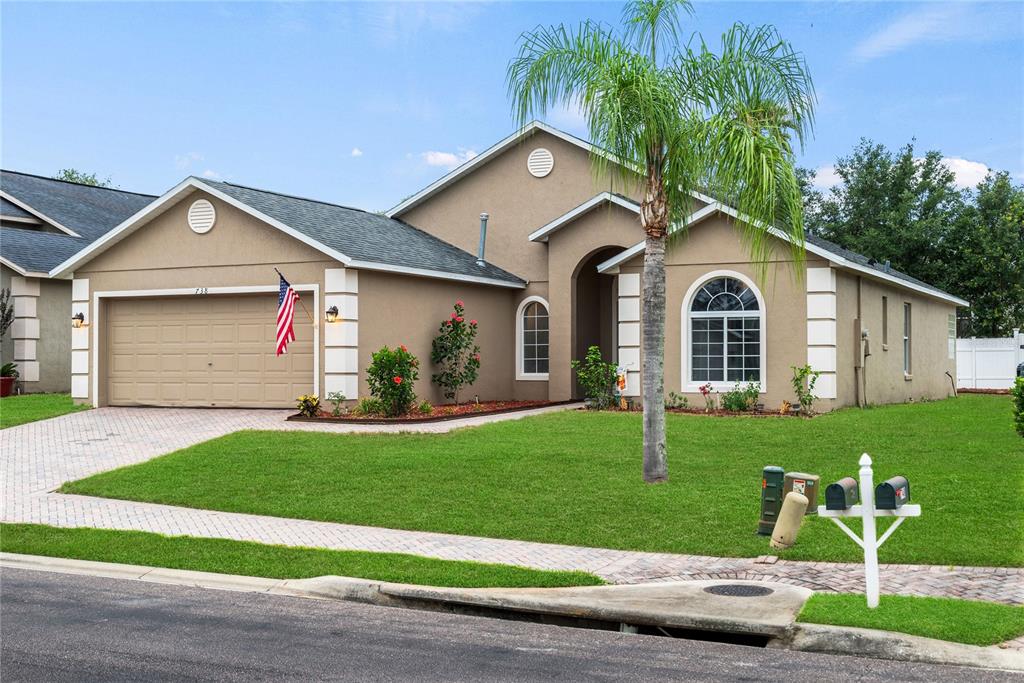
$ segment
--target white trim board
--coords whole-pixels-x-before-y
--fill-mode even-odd
[[[603,191],[584,203],[557,218],[530,234],[528,238],[531,241],[548,241],[548,236],[601,204],[606,202],[613,203],[621,207],[639,214],[640,208],[638,204],[608,191]]]
[[[549,330],[548,358],[550,367],[550,323],[551,319],[550,306],[547,300],[540,296],[533,295],[525,298],[517,306],[515,322],[515,342],[516,346],[515,359],[515,380],[520,381],[549,381],[549,373],[525,373],[523,369],[525,360],[523,352],[523,338],[524,330],[522,318],[524,310],[530,303],[537,302],[543,305],[548,314]]]
[[[804,246],[807,252],[828,259],[833,266],[853,271],[934,298],[960,306],[970,306],[969,302],[957,297],[932,288],[919,285],[851,261],[836,253],[819,246],[805,242]],[[708,205],[688,216],[681,224],[688,227],[715,213],[722,213],[737,220],[746,221],[744,217],[737,210],[695,191],[694,196],[702,201],[709,201]],[[598,265],[598,272],[614,274],[620,265],[642,253],[644,249],[644,242],[640,242],[616,256]],[[767,233],[786,242],[793,242],[788,235],[775,227],[767,227]]]
[[[20,276],[38,278],[49,279],[50,277],[49,273],[41,272],[27,271],[8,259],[0,255],[0,263],[14,271]]]
[[[92,359],[90,366],[91,404],[95,407],[99,407],[99,366],[100,346],[99,331],[102,326],[100,318],[100,300],[106,298],[138,298],[184,296],[212,296],[234,294],[261,293],[279,293],[279,285],[259,285],[252,286],[208,287],[203,294],[196,294],[197,287],[166,289],[140,290],[111,290],[93,292],[91,300],[91,318],[90,325],[92,329],[90,344]],[[319,395],[320,383],[320,328],[323,317],[315,315],[313,325],[313,395]],[[313,311],[320,311],[320,284],[293,284],[292,288],[298,291],[310,291],[314,292]]]
[[[58,222],[46,216],[46,215],[14,197],[7,192],[0,190],[0,197],[9,201],[13,204],[37,217],[38,219],[55,227],[68,235],[76,237],[81,237],[81,235]]]

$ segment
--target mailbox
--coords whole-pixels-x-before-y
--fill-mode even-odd
[[[875,509],[890,510],[894,510],[909,502],[910,498],[909,483],[905,477],[901,476],[897,476],[887,480],[876,487],[875,492]]]
[[[817,505],[820,480],[819,475],[794,472],[785,473],[783,491],[783,501],[788,493],[795,492],[805,496],[809,502],[806,509],[805,514],[808,515],[817,514]]]
[[[761,535],[772,535],[784,498],[783,490],[784,478],[784,469],[776,466],[768,466],[763,469],[761,496],[761,513],[757,533]]]
[[[853,477],[846,477],[838,481],[829,485],[825,491],[825,506],[827,510],[844,510],[849,508],[855,504],[859,503],[859,491],[858,482]]]

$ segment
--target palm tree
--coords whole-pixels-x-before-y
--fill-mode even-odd
[[[520,126],[558,106],[578,106],[587,120],[592,142],[606,153],[591,155],[597,174],[613,173],[642,190],[640,221],[645,234],[642,309],[643,478],[648,484],[667,480],[664,398],[665,254],[668,238],[686,231],[685,216],[693,210],[695,192],[704,192],[736,208],[755,262],[765,273],[768,245],[765,226],[773,226],[790,236],[796,262],[802,262],[803,249],[801,194],[794,170],[792,137],[802,144],[813,123],[813,85],[804,60],[771,26],[753,27],[738,23],[723,34],[719,53],[713,52],[699,35],[680,45],[680,16],[693,14],[689,0],[633,0],[623,9],[621,35],[604,25],[588,21],[573,29],[564,26],[540,27],[521,36],[518,56],[510,62],[507,75],[508,91]]]

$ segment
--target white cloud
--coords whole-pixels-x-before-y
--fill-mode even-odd
[[[921,44],[959,42],[993,42],[1022,35],[1021,11],[1011,3],[983,6],[967,3],[923,3],[913,11],[906,13],[861,41],[854,48],[852,54],[855,61],[866,62]]]
[[[191,166],[195,162],[201,161],[205,158],[197,152],[189,152],[185,154],[175,156],[175,166],[180,170],[185,170]]]
[[[456,152],[430,151],[422,153],[421,157],[428,165],[442,167],[451,170],[460,165],[476,157],[477,153],[472,150],[461,148]]]
[[[827,189],[839,184],[843,181],[833,165],[826,165],[820,167],[815,170],[815,175],[813,185],[820,189]]]
[[[944,157],[941,162],[956,175],[955,183],[959,188],[973,188],[984,179],[990,169],[986,164],[979,162],[956,157]]]
[[[351,151],[351,153],[350,153],[352,157],[359,157],[363,156],[363,152],[360,148],[356,147],[354,147]]]
[[[203,170],[202,177],[215,180],[222,178],[221,174],[215,171],[210,169]]]

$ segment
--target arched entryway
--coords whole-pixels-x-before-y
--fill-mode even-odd
[[[614,276],[599,273],[596,266],[622,252],[622,246],[607,246],[594,251],[580,262],[573,275],[573,314],[572,359],[583,359],[590,345],[601,347],[603,359],[610,362],[616,362],[616,325],[617,319],[615,281]],[[573,372],[573,398],[583,398],[584,394]]]

